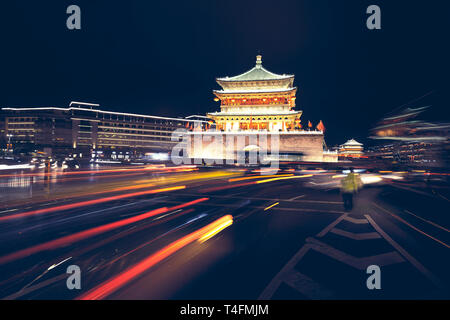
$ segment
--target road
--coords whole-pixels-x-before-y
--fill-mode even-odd
[[[449,185],[415,178],[426,173],[386,173],[367,174],[364,189],[356,196],[354,209],[350,212],[344,211],[338,186],[343,173],[320,170],[283,170],[274,174],[249,168],[212,168],[149,166],[89,168],[66,172],[55,170],[48,174],[38,171],[0,172],[0,298],[9,299],[339,299],[450,299],[450,220]],[[368,290],[366,283],[368,277],[367,268],[372,265],[379,265],[381,273],[381,290]],[[69,277],[67,267],[77,265],[81,272],[81,289],[68,290],[66,282]]]

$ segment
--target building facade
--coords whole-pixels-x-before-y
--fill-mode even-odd
[[[364,149],[363,144],[360,143],[354,139],[350,139],[352,140],[349,140],[345,143],[339,146],[339,157],[348,158],[359,158],[363,155],[364,151]]]
[[[222,90],[214,90],[215,100],[221,102],[221,111],[208,114],[216,123],[219,130],[228,131],[250,130],[287,131],[298,129],[300,124],[301,111],[294,111],[297,88],[293,86],[294,80],[294,75],[281,75],[275,74],[265,69],[262,65],[262,57],[258,54],[255,67],[248,71],[238,76],[221,78],[216,79],[217,83],[222,87]]]
[[[177,129],[183,129],[196,126],[204,126],[207,121],[194,119],[172,118],[106,111],[98,109],[99,105],[72,102],[68,108],[50,107],[26,108],[2,108],[0,117],[1,132],[4,148],[11,151],[24,151],[51,149],[53,154],[83,153],[88,155],[92,152],[102,152],[109,154],[120,152],[127,152],[134,155],[142,154],[148,152],[169,152],[177,142],[171,140],[172,132]]]
[[[295,110],[297,89],[294,85],[294,75],[281,75],[270,72],[262,66],[262,58],[259,54],[256,59],[256,65],[248,71],[240,75],[232,77],[217,78],[216,82],[220,85],[221,90],[213,90],[216,102],[220,102],[220,111],[206,114],[216,122],[216,130],[194,130],[190,133],[191,137],[190,141],[189,156],[195,158],[235,159],[238,155],[250,150],[257,150],[265,154],[272,154],[276,146],[281,158],[303,161],[324,162],[324,132],[319,130],[302,130],[301,121],[302,111]]]

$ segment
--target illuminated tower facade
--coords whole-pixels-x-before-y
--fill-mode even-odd
[[[272,132],[281,132],[296,131],[301,129],[300,118],[303,111],[295,111],[297,89],[294,85],[294,75],[281,75],[273,73],[265,69],[262,65],[262,58],[259,54],[256,59],[256,64],[254,68],[238,76],[221,78],[216,79],[217,83],[221,86],[222,90],[214,90],[215,101],[221,101],[220,112],[208,113],[209,117],[215,120],[217,129],[224,131],[245,131],[262,130]]]

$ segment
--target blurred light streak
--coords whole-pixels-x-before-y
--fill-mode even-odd
[[[256,181],[257,184],[265,183],[282,180],[296,179],[312,177],[315,175],[309,174],[309,175],[295,176],[286,177],[278,178],[267,179],[265,180]]]
[[[37,253],[41,251],[50,250],[69,245],[69,244],[115,229],[131,224],[132,224],[157,215],[189,206],[205,201],[209,200],[209,198],[201,198],[177,206],[168,208],[166,207],[155,209],[146,213],[100,226],[89,229],[66,236],[31,247],[0,257],[0,264],[4,264]]]
[[[250,182],[244,183],[232,185],[228,185],[217,187],[202,189],[199,190],[199,192],[205,193],[218,191],[230,189],[246,186],[253,185],[257,183],[256,181],[254,181]]]
[[[267,211],[276,206],[279,205],[279,202],[276,203],[264,209],[264,211]]]
[[[223,223],[204,235],[200,238],[199,237],[198,242],[203,243],[210,239],[225,229],[233,224],[233,219],[231,216],[228,221],[223,222]]]
[[[153,171],[180,172],[197,170],[197,166],[185,166],[167,167],[164,165],[151,165],[151,166],[131,168],[108,169],[100,170],[78,171],[62,171],[46,172],[28,173],[12,174],[8,174],[0,175],[0,178],[9,177],[18,177],[16,176],[25,177],[48,176],[71,175],[78,175],[87,174],[91,175],[96,174],[110,173],[121,172],[140,172]]]
[[[292,175],[294,174],[286,174],[284,175],[268,175],[264,176],[258,175],[249,177],[245,177],[239,178],[229,179],[228,182],[235,182],[249,180],[264,178],[284,177],[294,176]]]
[[[186,188],[186,186],[176,186],[167,188],[150,190],[127,194],[108,197],[99,199],[91,200],[70,204],[53,207],[36,210],[21,213],[17,214],[0,217],[0,222],[7,220],[16,219],[25,217],[35,215],[67,210],[81,207],[113,201],[127,198],[140,196],[150,194],[180,190]]]
[[[133,266],[118,275],[94,288],[77,298],[79,300],[98,300],[106,297],[130,281],[134,279],[155,265],[181,249],[221,226],[233,219],[229,214],[196,231],[189,234],[170,244]]]
[[[385,179],[399,180],[403,180],[404,178],[402,176],[392,175],[383,175],[382,178]]]
[[[34,167],[34,165],[27,164],[15,165],[10,165],[0,164],[0,170],[7,170],[24,169],[29,169]]]
[[[382,180],[381,176],[377,175],[361,175],[361,180],[364,185],[377,183],[382,181]]]

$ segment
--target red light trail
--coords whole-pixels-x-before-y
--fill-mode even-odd
[[[229,224],[233,216],[227,215],[202,228],[183,237],[173,242],[135,265],[109,280],[104,282],[83,295],[77,298],[79,300],[98,300],[106,297],[127,283],[140,275],[150,268],[194,241],[198,240],[203,236],[218,228],[219,228],[225,224]]]
[[[67,210],[76,208],[98,204],[107,202],[117,200],[145,195],[158,193],[178,190],[185,189],[187,186],[176,186],[167,188],[150,190],[132,193],[121,195],[113,196],[99,199],[91,200],[70,204],[53,207],[41,209],[0,217],[0,222],[8,220],[21,218],[29,216]]]
[[[205,201],[209,200],[209,198],[202,198],[169,208],[165,207],[159,208],[136,216],[89,229],[53,240],[9,254],[0,258],[0,264],[4,264],[42,251],[56,249],[87,238],[131,224],[157,215],[189,206]]]

